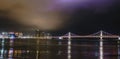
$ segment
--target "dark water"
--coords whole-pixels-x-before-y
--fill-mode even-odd
[[[67,59],[67,54],[68,56],[67,50],[68,52],[68,46],[67,44],[68,40],[66,39],[61,40],[57,39],[0,39],[0,59]],[[83,38],[79,39],[72,39],[71,52],[72,52],[71,55],[72,56],[71,59],[99,59],[99,39],[95,38],[96,39],[91,38],[87,39]],[[119,44],[120,44],[118,40],[119,39],[104,39],[104,44],[103,48],[104,59],[119,59],[118,53],[120,53],[119,50]]]

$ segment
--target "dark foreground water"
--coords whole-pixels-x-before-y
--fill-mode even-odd
[[[68,40],[66,39],[62,40],[56,39],[0,39],[0,59],[69,59],[67,58],[68,54],[67,52],[68,50],[68,46],[67,44]],[[90,39],[80,38],[82,39],[72,39],[71,52],[72,52],[71,55],[72,56],[71,59],[99,59],[99,39],[95,38],[95,39],[88,38]],[[119,52],[120,54],[119,49],[120,51],[119,47],[119,43],[118,39],[104,39],[104,44],[103,49],[104,47],[103,51],[104,59],[119,59],[119,54],[118,56]]]

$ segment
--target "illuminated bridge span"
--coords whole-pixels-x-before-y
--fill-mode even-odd
[[[69,37],[69,33],[70,35],[70,37],[73,38],[100,38],[101,36],[100,37],[101,32],[102,32],[102,38],[119,38],[120,36],[119,35],[115,35],[102,31],[100,31],[99,32],[88,35],[77,35],[70,32],[62,36],[48,36],[40,37],[28,36],[14,37],[7,37],[1,36],[0,38],[16,38],[29,39],[33,39],[31,38],[36,39],[48,39],[57,38],[62,39],[63,38],[64,39]]]
[[[100,31],[99,32],[89,35],[79,35],[73,34],[71,33],[70,32],[66,34],[67,35],[61,36],[57,36],[52,38],[59,38],[57,37],[62,38],[68,38],[69,34],[70,33],[71,37],[72,38],[100,38],[101,36],[100,37],[101,32],[102,32],[102,38],[119,38],[120,36],[118,35],[114,35],[103,31]]]

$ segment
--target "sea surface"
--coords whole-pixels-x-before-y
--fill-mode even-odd
[[[10,39],[0,39],[0,59],[68,59],[68,55],[72,57],[69,59],[100,59],[100,39],[98,38],[86,38],[88,39],[82,38],[78,39],[78,38],[71,39],[71,45],[68,45],[68,39],[17,39],[14,38]],[[120,41],[117,39],[111,39],[107,38],[109,39],[103,39],[103,52],[102,50],[103,54],[103,58],[106,59],[119,59],[120,55],[120,49],[119,44],[120,46]],[[68,51],[69,49],[70,53]]]

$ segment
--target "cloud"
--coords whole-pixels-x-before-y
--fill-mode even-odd
[[[54,2],[53,0],[49,1],[50,0],[13,0],[15,1],[11,0],[0,0],[0,13],[3,17],[4,14],[4,16],[8,16],[10,18],[14,19],[14,21],[18,21],[20,23],[24,25],[27,25],[32,27],[39,28],[41,30],[50,30],[57,29],[63,26],[62,23],[63,25],[64,19],[63,21],[64,17],[63,14],[58,10],[49,10],[49,6],[50,6],[52,2]]]
[[[60,1],[56,1],[56,5],[53,6],[56,6],[56,9],[58,5],[62,7],[59,9],[64,9],[68,11],[69,10],[73,10],[74,12],[74,10],[79,8],[80,10],[80,8],[83,9],[83,8],[86,9],[92,9],[92,10],[100,12],[108,10],[109,8],[110,7],[114,5],[118,2],[120,2],[120,1],[116,0],[58,0]]]
[[[114,1],[112,0],[0,0],[0,15],[8,17],[12,19],[14,19],[14,21],[16,21],[24,25],[27,25],[33,27],[38,28],[42,30],[48,30],[57,29],[64,26],[66,22],[66,18],[70,17],[69,16],[67,13],[68,10],[73,10],[77,8],[86,8],[90,9],[92,8],[96,10],[97,11],[104,9],[108,9],[106,8],[112,5],[113,5]],[[64,13],[62,12],[65,11]]]

